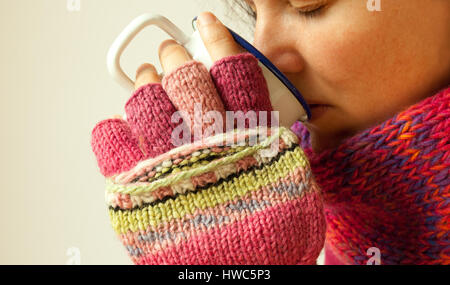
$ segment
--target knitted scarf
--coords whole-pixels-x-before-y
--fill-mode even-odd
[[[325,264],[450,264],[450,178],[449,174],[450,164],[450,88],[446,88],[437,94],[410,107],[390,119],[351,138],[335,149],[316,154],[311,150],[308,131],[298,123],[292,128],[303,141],[305,150],[310,160],[314,175],[323,191],[327,224],[325,248]]]

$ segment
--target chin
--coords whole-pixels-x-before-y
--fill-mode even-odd
[[[310,132],[310,136],[311,146],[314,152],[321,152],[325,150],[333,148],[332,147],[332,145],[330,143],[331,141],[324,139],[320,137],[316,134],[312,132]]]
[[[355,134],[351,129],[351,125],[345,115],[339,112],[331,106],[321,107],[312,110],[312,116],[310,120],[304,123],[310,134],[312,147],[315,152],[336,148],[346,139]]]
[[[316,152],[321,152],[327,150],[336,148],[346,139],[351,135],[347,133],[325,132],[317,126],[309,123],[305,124],[310,134],[310,140],[312,149]]]

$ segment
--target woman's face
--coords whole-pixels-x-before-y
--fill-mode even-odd
[[[283,71],[302,93],[312,110],[312,120],[306,124],[311,134],[313,149],[320,150],[336,146],[340,141],[392,116],[407,106],[416,103],[449,83],[450,67],[450,0],[380,0],[382,10],[370,12],[367,7],[367,0],[247,0],[257,15],[255,31],[255,46],[273,61],[275,65]]]

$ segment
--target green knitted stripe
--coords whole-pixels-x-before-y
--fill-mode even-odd
[[[161,179],[150,183],[136,183],[121,185],[123,184],[116,184],[110,179],[106,179],[106,191],[109,192],[114,193],[118,192],[124,194],[137,194],[154,191],[159,188],[171,185],[186,179],[190,179],[191,177],[200,175],[204,173],[212,171],[217,168],[224,165],[233,163],[245,157],[252,155],[259,150],[267,148],[287,130],[281,127],[273,136],[271,136],[261,143],[246,149],[233,155],[209,163],[209,164],[185,171]]]
[[[305,168],[308,163],[301,148],[297,147],[292,151],[287,152],[277,161],[260,169],[256,169],[252,172],[241,175],[231,181],[227,181],[196,193],[190,193],[186,195],[181,195],[174,200],[170,199],[163,203],[133,210],[109,210],[110,219],[113,227],[117,233],[125,233],[129,231],[135,232],[141,230],[145,230],[149,226],[156,227],[162,223],[169,222],[174,219],[180,219],[188,215],[194,214],[197,209],[205,210],[238,198],[243,197],[250,192],[256,191],[263,187],[270,185],[289,175],[296,169],[301,167]]]

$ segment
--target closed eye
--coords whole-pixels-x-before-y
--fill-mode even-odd
[[[299,14],[304,17],[309,17],[311,18],[320,15],[326,5],[322,5],[320,6],[316,6],[309,8],[298,8],[296,9]]]

